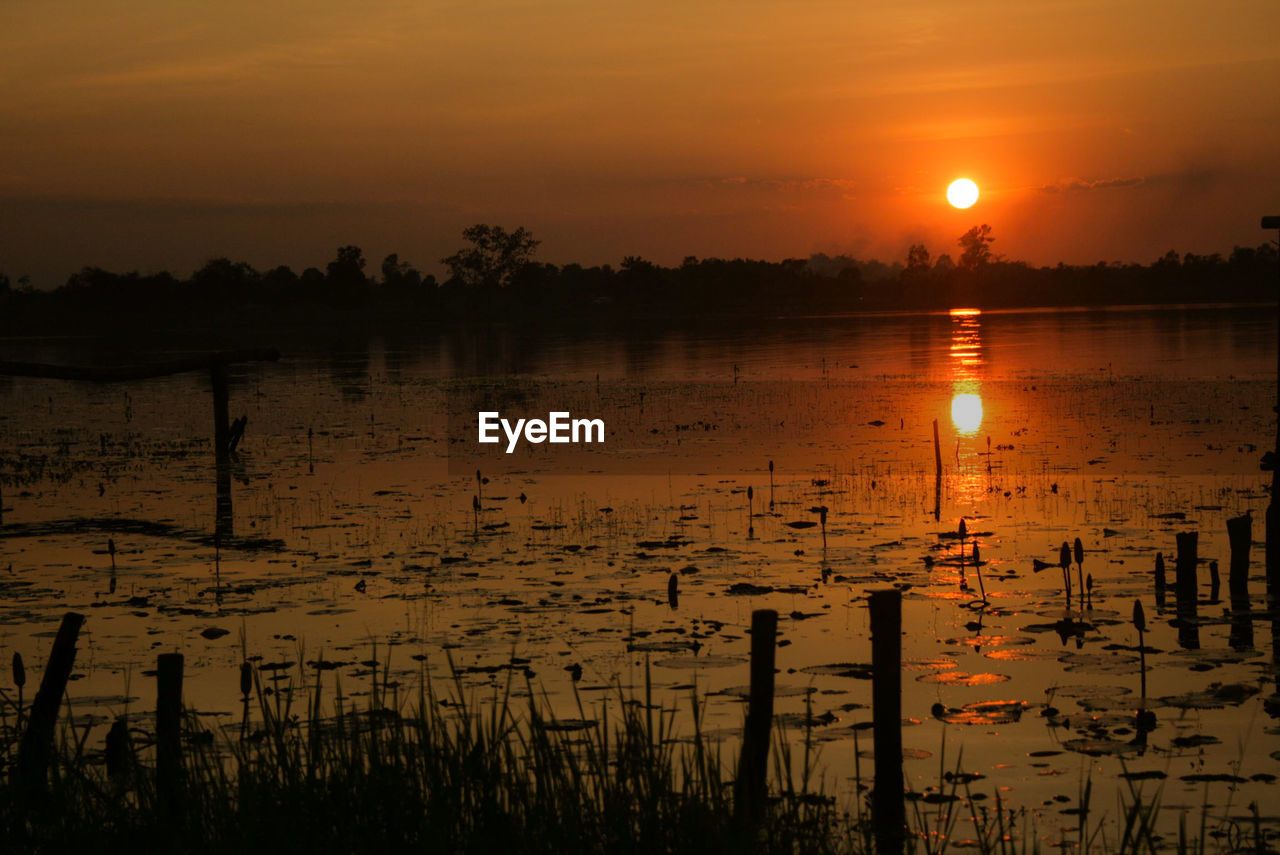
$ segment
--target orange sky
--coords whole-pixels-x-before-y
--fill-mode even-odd
[[[780,258],[822,252],[901,260],[914,240],[946,252],[971,224],[990,222],[999,252],[1036,263],[1150,260],[1170,248],[1207,253],[1263,241],[1259,215],[1280,212],[1280,2],[1253,2],[983,2],[655,2],[651,0],[408,2],[113,0],[5,0],[0,6],[0,269],[51,286],[82,265],[189,271],[211,256],[225,255],[260,265],[323,266],[339,243],[358,243],[375,264],[391,250],[427,270],[458,246],[460,229],[476,221],[528,227],[543,240],[542,259],[616,264],[625,253],[673,264],[686,255]],[[979,182],[984,196],[970,212],[953,212],[943,201],[946,182],[963,174]]]

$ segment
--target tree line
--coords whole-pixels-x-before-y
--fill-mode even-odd
[[[887,263],[824,255],[778,261],[686,257],[678,266],[663,266],[637,256],[626,256],[618,266],[553,265],[536,259],[539,242],[526,230],[480,224],[464,230],[460,251],[442,260],[449,274],[440,281],[391,253],[373,271],[359,246],[341,246],[323,270],[311,266],[298,274],[285,265],[264,271],[224,258],[213,259],[183,279],[168,273],[116,273],[93,267],[82,269],[53,291],[39,291],[0,274],[0,328],[11,333],[147,325],[175,328],[259,325],[306,327],[323,323],[428,324],[493,321],[677,321],[740,315],[767,316],[889,310],[940,310],[964,305],[982,308],[1124,304],[1274,301],[1277,294],[1277,249],[1272,243],[1208,255],[1168,253],[1148,264],[1107,263],[1037,267],[997,255],[990,225],[975,226],[959,238],[956,258],[945,252],[934,258],[923,244],[910,246],[903,261]]]

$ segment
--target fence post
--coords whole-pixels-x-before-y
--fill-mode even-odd
[[[1227,527],[1231,554],[1229,574],[1229,590],[1234,595],[1247,593],[1248,576],[1252,538],[1252,517],[1247,514],[1227,520]]]
[[[174,810],[180,801],[179,796],[182,779],[182,754],[181,701],[184,665],[184,656],[180,653],[168,653],[158,656],[157,679],[156,733],[156,762],[157,788],[160,798],[167,803],[168,810]]]
[[[901,709],[901,591],[894,589],[870,592],[870,609],[873,677],[872,696],[874,736],[874,780],[872,794],[872,806],[875,822],[876,848],[878,855],[899,855],[903,847],[905,822],[904,784],[902,768]]]
[[[751,633],[750,690],[748,710],[736,784],[735,805],[740,816],[751,818],[763,806],[767,791],[766,786],[769,744],[774,702],[774,675],[778,613],[774,610],[764,609],[753,611]]]
[[[1198,606],[1198,583],[1197,576],[1198,554],[1198,532],[1181,532],[1176,535],[1177,553],[1175,571],[1177,621],[1179,633],[1179,645],[1186,649],[1199,649],[1200,645],[1197,618]]]
[[[231,490],[230,436],[229,415],[229,374],[227,364],[215,358],[210,364],[210,377],[213,401],[216,491],[215,530],[218,540],[233,535],[233,510]]]
[[[24,788],[31,792],[44,791],[47,786],[47,772],[51,754],[57,716],[74,663],[77,639],[85,619],[83,615],[69,611],[63,617],[38,690],[30,710],[27,728],[21,739],[17,767],[18,777]]]

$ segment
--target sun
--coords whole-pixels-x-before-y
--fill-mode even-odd
[[[946,195],[948,202],[957,209],[966,209],[975,204],[979,196],[979,188],[973,181],[967,178],[961,178],[952,182],[947,188]]]

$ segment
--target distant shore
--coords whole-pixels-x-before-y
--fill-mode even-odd
[[[42,291],[0,283],[0,335],[122,335],[147,337],[196,334],[223,336],[260,332],[313,334],[398,332],[495,324],[571,331],[578,327],[636,329],[785,318],[943,311],[959,306],[1002,311],[1130,305],[1138,306],[1274,304],[1280,284],[1275,247],[1265,244],[1255,249],[1238,247],[1228,256],[1168,255],[1148,265],[1126,264],[1038,267],[998,259],[962,268],[944,261],[906,266],[823,256],[777,262],[688,258],[678,267],[663,267],[631,257],[620,268],[523,263],[500,278],[473,280],[455,276],[441,283],[388,256],[377,275],[368,275],[358,248],[344,247],[324,272],[312,267],[300,274],[281,267],[265,272],[220,258],[181,280],[171,274],[114,273],[94,268],[81,271],[56,290]]]

